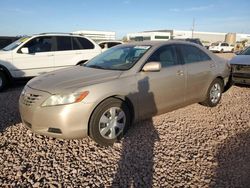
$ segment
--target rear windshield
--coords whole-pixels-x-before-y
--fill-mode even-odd
[[[248,48],[244,50],[241,54],[242,55],[250,55],[250,47],[248,47]]]

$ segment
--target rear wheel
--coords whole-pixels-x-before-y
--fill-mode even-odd
[[[89,134],[92,139],[99,144],[103,146],[106,146],[113,145],[114,142],[122,137],[126,131],[130,123],[130,115],[128,106],[126,105],[124,101],[115,98],[111,98],[102,102],[94,111],[91,117],[89,125]]]
[[[206,100],[201,103],[201,104],[205,106],[214,107],[220,102],[223,91],[223,83],[221,79],[218,78],[214,80],[211,84],[207,92],[206,99]]]
[[[7,84],[7,79],[4,73],[0,71],[0,91],[4,90]]]

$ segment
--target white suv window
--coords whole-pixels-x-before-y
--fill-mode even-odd
[[[71,41],[71,37],[67,36],[58,36],[56,37],[57,39],[57,49],[58,51],[62,51],[73,50]]]
[[[89,49],[94,49],[94,44],[87,39],[82,37],[72,37],[73,41],[73,48],[74,50]]]
[[[46,36],[42,37],[37,37],[32,39],[23,46],[23,47],[27,47],[29,49],[29,53],[34,53],[49,52],[54,50],[54,46],[53,37],[49,36]]]

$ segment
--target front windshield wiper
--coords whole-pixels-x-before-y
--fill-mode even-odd
[[[106,69],[98,65],[88,65],[90,66],[84,65],[87,67],[101,69]]]

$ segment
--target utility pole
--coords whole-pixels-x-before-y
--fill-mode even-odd
[[[193,18],[192,31],[192,39],[194,37],[194,33],[195,23],[195,18]]]

